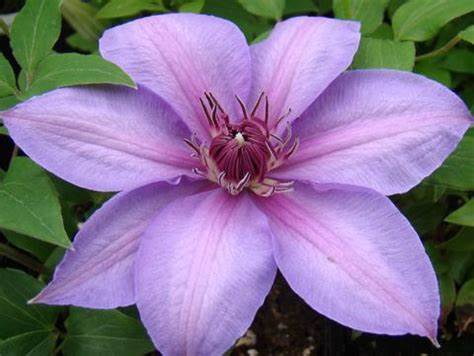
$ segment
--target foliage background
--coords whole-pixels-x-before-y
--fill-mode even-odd
[[[30,97],[61,86],[100,83],[134,85],[124,72],[96,55],[98,39],[106,28],[138,17],[165,12],[200,12],[226,18],[238,24],[251,44],[265,38],[276,22],[297,15],[319,15],[360,20],[362,24],[363,39],[351,68],[394,68],[419,73],[442,83],[458,93],[473,111],[474,107],[474,1],[468,0],[111,0],[30,0],[11,25],[15,13],[22,9],[25,0],[2,0],[0,4],[0,110],[6,109]],[[153,347],[138,319],[135,308],[103,311],[26,304],[49,280],[55,267],[80,225],[111,196],[77,188],[49,174],[23,155],[9,138],[6,129],[0,126],[0,355],[142,355],[153,351]],[[472,354],[474,346],[474,134],[472,128],[458,148],[442,167],[410,192],[393,198],[421,236],[437,272],[442,294],[442,316],[440,320],[440,340],[443,348],[437,351],[425,340],[411,336],[391,337],[363,334],[348,329],[318,315],[293,294],[280,277],[248,333],[231,353],[237,355],[251,354],[255,350],[264,355],[357,354]]]

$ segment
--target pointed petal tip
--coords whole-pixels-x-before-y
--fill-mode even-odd
[[[430,342],[432,343],[435,348],[440,349],[441,347],[441,346],[436,337],[429,337]]]
[[[47,304],[51,305],[56,304],[52,298],[51,300],[51,285],[48,285],[42,289],[38,294],[29,300],[27,302],[28,305],[39,304]],[[54,299],[54,295],[53,293],[53,297]]]
[[[31,299],[27,301],[28,306],[29,305],[41,303],[39,300],[41,299],[41,296],[42,292],[40,292],[40,293]]]

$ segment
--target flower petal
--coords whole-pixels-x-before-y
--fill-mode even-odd
[[[32,99],[3,114],[4,122],[16,143],[34,160],[42,166],[62,178],[84,188],[101,191],[116,191],[130,189],[149,183],[164,180],[170,180],[184,174],[190,174],[191,168],[195,165],[183,140],[190,135],[189,131],[167,104],[144,88],[137,90],[107,86],[60,89]]]
[[[144,18],[107,30],[100,41],[100,51],[104,57],[120,66],[136,81],[147,86],[168,102],[185,121],[193,132],[197,132],[203,139],[208,137],[208,123],[198,100],[207,91],[212,92],[231,117],[237,113],[237,102],[234,97],[235,93],[246,100],[250,86],[250,52],[244,36],[236,26],[228,21],[211,16],[191,14],[168,14]]]
[[[33,301],[39,303],[62,305],[70,304],[83,307],[100,308],[114,308],[135,303],[134,286],[134,271],[133,267],[139,244],[139,238],[162,208],[175,199],[192,194],[207,186],[206,182],[192,182],[183,180],[179,185],[172,185],[163,182],[149,185],[129,192],[120,193],[104,204],[84,225],[75,238],[73,245],[74,249],[67,251],[63,260],[57,268],[53,280]]]
[[[248,195],[231,196],[219,188],[213,191],[178,200],[164,210],[146,232],[139,248],[136,269],[137,303],[142,320],[158,349],[165,355],[221,355],[245,332],[270,289],[276,273],[276,268],[272,255],[271,241],[265,217],[253,204]]]
[[[435,170],[454,149],[471,123],[471,117],[465,104],[451,91],[438,83],[412,73],[387,70],[367,70],[348,72],[337,79],[317,100],[305,114],[294,124],[294,131],[301,139],[300,149],[279,172],[275,173],[275,177],[304,180],[320,183],[335,183],[355,185],[372,188],[386,195],[404,192],[410,189]]]
[[[253,79],[250,100],[251,105],[263,91],[269,96],[270,121],[275,123],[277,119],[291,108],[290,121],[299,116],[322,92],[337,76],[349,66],[358,47],[360,36],[360,24],[356,22],[332,19],[321,17],[295,17],[277,24],[268,39],[255,45],[251,46]]]
[[[416,232],[387,198],[373,191],[357,188],[342,190],[332,187],[327,190],[318,190],[308,185],[297,184],[295,192],[260,201],[267,214],[274,237],[275,258],[279,268],[293,289],[315,310],[347,326],[364,331],[396,335],[410,333],[429,337],[435,341],[440,306],[436,276]]]

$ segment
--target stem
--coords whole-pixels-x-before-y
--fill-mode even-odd
[[[443,46],[433,51],[416,57],[415,60],[418,61],[434,57],[445,54],[446,53],[450,50],[458,43],[461,41],[461,37],[455,36]]]
[[[7,245],[0,242],[0,255],[8,258],[40,274],[43,272],[43,265],[38,262],[34,259]]]
[[[56,331],[58,335],[57,337],[62,339],[62,340],[58,346],[57,346],[53,352],[53,355],[59,355],[63,349],[65,336],[60,330],[56,329]]]

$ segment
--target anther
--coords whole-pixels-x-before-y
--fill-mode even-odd
[[[218,108],[220,111],[220,112],[224,113],[224,110],[223,109],[217,100],[211,92],[209,92],[207,93],[213,102]]]
[[[283,144],[283,148],[284,147],[290,142],[292,135],[292,128],[290,123],[288,121],[287,123],[287,134]]]
[[[277,121],[274,127],[278,127],[281,122],[290,115],[292,111],[290,107],[287,112],[280,117]]]
[[[235,95],[236,98],[241,108],[244,118],[243,120],[245,121],[249,119],[245,105],[238,95]]]
[[[199,157],[200,155],[200,148],[195,145],[192,141],[188,139],[184,139],[184,142],[194,151],[191,156],[194,157]]]
[[[251,112],[251,117],[254,117],[256,112],[257,111],[261,101],[264,95],[265,95],[263,91],[258,98]]]
[[[195,174],[202,177],[206,178],[207,176],[206,172],[204,172],[201,170],[197,168],[193,168],[192,171]]]
[[[248,171],[245,175],[238,183],[235,187],[236,190],[239,191],[240,191],[246,186],[250,179],[251,175]]]
[[[284,141],[278,136],[274,134],[271,134],[270,136],[281,144],[283,144]]]
[[[203,110],[205,114],[205,115],[208,120],[210,126],[214,126],[213,125],[210,114],[207,108],[207,107],[202,99],[203,98],[199,98],[200,103]]]
[[[267,198],[265,197],[269,197],[274,194],[276,189],[275,186],[272,186],[268,188],[270,188],[270,189],[262,193],[261,196]]]
[[[268,96],[265,96],[265,109],[264,122],[266,127],[268,127],[269,119],[269,105]]]
[[[221,186],[225,185],[224,184],[224,180],[226,173],[224,172],[220,172],[217,177],[217,183]]]
[[[218,127],[217,110],[217,106],[213,106],[212,112],[211,116],[212,126],[217,128]]]
[[[290,149],[289,149],[285,155],[285,159],[289,159],[297,150],[297,149],[299,146],[299,139],[300,138],[296,137],[293,144]]]
[[[274,161],[278,160],[277,154],[276,153],[274,149],[267,140],[265,143],[267,149],[271,155],[271,157]]]

